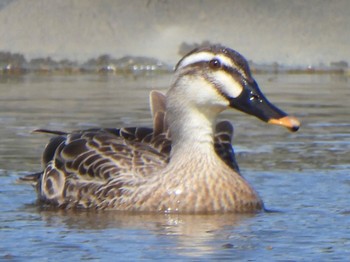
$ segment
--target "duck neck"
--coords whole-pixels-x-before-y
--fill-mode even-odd
[[[169,114],[168,120],[172,141],[172,156],[179,152],[182,154],[189,151],[194,151],[198,153],[205,153],[212,150],[214,145],[213,130],[213,124],[211,119],[209,119],[204,115],[197,112],[181,112],[177,111],[176,115]]]
[[[167,94],[167,100],[166,104],[167,118],[172,141],[171,160],[181,155],[183,159],[185,154],[189,160],[191,159],[196,155],[200,156],[204,154],[208,155],[214,152],[214,125],[216,117],[221,110],[217,108],[212,108],[205,105],[201,106],[188,99],[188,97],[183,97],[183,91],[177,93],[177,89],[173,87]],[[186,83],[181,83],[181,88],[184,88]]]

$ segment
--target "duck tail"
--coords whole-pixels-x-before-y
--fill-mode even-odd
[[[55,130],[41,129],[36,129],[31,132],[33,133],[43,133],[57,135],[67,135],[68,133],[60,131]]]
[[[20,177],[19,179],[18,177],[18,182],[31,184],[36,185],[36,184],[39,180],[43,173],[42,171],[40,172],[34,173]]]

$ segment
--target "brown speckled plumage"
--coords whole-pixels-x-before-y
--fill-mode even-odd
[[[209,181],[209,175],[204,174],[203,185],[186,183],[192,181],[191,177],[184,177],[177,182],[176,170],[172,171],[175,175],[167,181],[153,179],[154,174],[165,169],[169,162],[171,147],[171,141],[168,137],[167,130],[160,131],[149,128],[124,128],[120,129],[93,129],[73,132],[68,134],[61,133],[50,141],[43,154],[43,163],[45,169],[37,183],[37,189],[39,198],[42,203],[57,206],[63,208],[95,208],[102,209],[107,208],[127,210],[160,211],[170,211],[179,210],[178,204],[179,200],[174,199],[175,206],[166,202],[168,192],[162,189],[170,186],[161,183],[175,184],[184,183],[184,190],[190,193],[185,197],[200,206],[210,205],[202,212],[210,212],[222,208],[216,203],[211,203],[211,193],[216,188],[220,193],[226,184]],[[231,143],[233,132],[232,125],[227,121],[221,121],[216,125],[215,142],[215,150],[221,160],[227,164],[227,173],[239,172]],[[198,166],[192,161],[193,165],[184,168],[189,176],[197,172]],[[186,212],[193,212],[192,207],[187,205],[179,211]],[[208,160],[203,157],[198,164],[206,167]],[[38,132],[55,133],[51,131],[43,130],[36,130]],[[149,202],[154,202],[154,204],[145,204]],[[224,195],[223,198],[231,198]]]
[[[232,107],[256,116],[263,120],[287,126],[294,131],[298,128],[298,120],[286,118],[286,114],[269,105],[262,105],[265,100],[251,75],[247,62],[241,55],[230,49],[220,46],[210,46],[194,50],[181,60],[176,67],[173,84],[165,95],[155,91],[151,92],[150,102],[153,119],[153,128],[90,129],[68,133],[43,130],[36,131],[56,134],[47,145],[42,158],[44,171],[27,177],[25,180],[35,180],[38,198],[41,203],[62,208],[85,208],[153,212],[207,213],[220,212],[251,212],[263,210],[263,203],[257,194],[240,174],[231,143],[234,128],[227,120],[214,124],[218,113]],[[264,112],[264,107],[269,107],[266,112],[272,116],[272,121]]]

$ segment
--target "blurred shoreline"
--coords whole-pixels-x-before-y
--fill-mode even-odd
[[[146,57],[126,56],[116,59],[108,55],[102,55],[96,58],[90,59],[82,63],[66,59],[62,60],[55,60],[49,57],[43,58],[35,58],[28,61],[22,54],[6,52],[0,52],[0,75],[21,75],[29,73],[64,74],[75,74],[92,73],[109,74],[132,75],[143,75],[169,73],[173,71],[174,66],[150,57]],[[330,63],[329,65],[321,64],[317,66],[286,66],[275,63],[269,64],[257,64],[250,60],[249,62],[252,72],[256,73],[295,74],[341,74],[350,75],[350,70],[346,61],[342,61]]]
[[[175,1],[161,0],[107,0],[103,1],[87,0],[67,0],[63,1],[49,0],[0,0],[0,68],[1,72],[28,71],[51,71],[60,70],[73,71],[96,70],[119,71],[129,67],[155,69],[170,70],[183,54],[182,49],[203,42],[221,43],[238,51],[251,61],[251,66],[258,71],[281,72],[330,72],[347,71],[350,60],[350,17],[348,13],[350,9],[350,1],[344,0],[329,1],[325,0],[291,1],[268,0],[264,1],[254,0],[222,0],[218,1],[204,0],[179,0]],[[16,64],[16,59],[20,60],[22,64]],[[157,62],[163,64],[158,68]],[[99,65],[95,68],[94,62]]]

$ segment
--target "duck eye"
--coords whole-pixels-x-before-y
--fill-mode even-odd
[[[209,67],[212,69],[219,69],[221,66],[221,62],[217,59],[213,59],[209,61]]]

